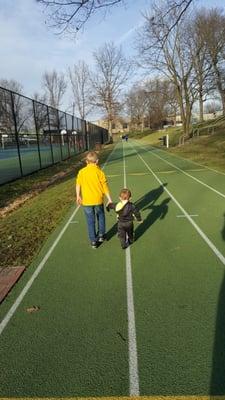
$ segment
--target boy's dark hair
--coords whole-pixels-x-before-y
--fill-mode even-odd
[[[120,191],[120,195],[119,197],[123,200],[129,200],[131,196],[131,191],[129,189],[125,188]]]

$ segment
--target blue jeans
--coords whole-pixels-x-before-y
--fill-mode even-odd
[[[101,236],[105,234],[105,220],[104,205],[102,204],[103,205],[87,206],[83,206],[84,211],[86,218],[88,230],[89,238],[91,242],[95,242],[98,240],[98,236]]]

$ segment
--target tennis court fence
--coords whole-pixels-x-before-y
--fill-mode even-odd
[[[4,88],[0,88],[0,185],[27,175],[66,159],[90,149],[94,149],[97,144],[104,144],[110,139],[107,130],[89,122],[27,97]]]

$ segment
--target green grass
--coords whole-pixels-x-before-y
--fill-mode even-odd
[[[158,147],[162,147],[159,138],[168,133],[169,137],[170,147],[168,151],[181,156],[192,160],[206,166],[217,169],[221,171],[225,171],[225,117],[220,117],[213,120],[207,121],[193,125],[193,132],[198,132],[199,136],[195,136],[188,141],[185,142],[186,145],[178,146],[179,138],[182,134],[182,127],[172,127],[167,129],[154,132],[140,139],[141,143]]]
[[[220,116],[218,118],[206,121],[193,125],[193,132],[194,134],[203,135],[223,133],[223,132],[225,129],[225,116]]]
[[[21,207],[1,220],[0,235],[0,265],[4,267],[8,266],[23,265],[28,266],[31,261],[33,256],[40,248],[44,240],[56,226],[74,202],[75,198],[74,181],[70,179],[46,190],[34,198],[28,201]]]
[[[153,131],[145,128],[143,132],[138,130],[129,132],[128,134],[130,138],[138,139],[142,139],[148,143],[152,145],[159,146],[161,145],[159,138],[164,135],[168,134],[170,139],[170,146],[177,146],[179,143],[179,139],[182,134],[183,136],[183,130],[181,125],[176,127],[167,127],[169,128]],[[198,136],[216,134],[222,134],[225,130],[225,116],[220,116],[220,117],[210,120],[193,124],[192,129],[191,136]]]
[[[153,131],[148,128],[142,131],[138,130],[131,131],[128,133],[129,137],[129,138],[133,138],[140,139],[146,136],[151,134],[152,132]]]
[[[193,141],[185,144],[184,146],[171,148],[169,151],[173,153],[192,160],[206,166],[210,167],[215,168],[223,172],[225,171],[225,129],[223,132],[219,133],[209,136],[204,136],[197,138]]]
[[[53,176],[58,172],[64,171],[70,167],[71,170],[65,179],[48,187],[43,191],[34,197],[28,200],[20,207],[0,220],[0,267],[23,265],[28,266],[33,258],[41,247],[43,243],[75,202],[75,176],[79,168],[76,163],[85,156],[83,154],[47,169],[30,176],[0,187],[1,205],[5,205],[16,199],[19,195],[24,194],[32,190],[34,186],[42,183]],[[103,163],[113,146],[108,146],[100,153],[100,161]]]
[[[156,146],[160,146],[162,145],[162,141],[159,139],[168,133],[170,141],[170,145],[174,145],[179,142],[179,138],[182,133],[182,127],[169,127],[169,128],[156,131],[153,132],[140,138],[142,143],[149,144]],[[139,139],[138,135],[133,138],[138,139]]]

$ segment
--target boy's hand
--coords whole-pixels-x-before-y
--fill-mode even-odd
[[[110,209],[112,209],[112,205],[113,203],[109,201],[108,201],[106,205],[106,209],[109,213]]]
[[[108,212],[110,211],[110,204],[112,203],[108,202],[106,206],[107,213]]]
[[[77,195],[76,200],[77,205],[81,205],[82,203],[82,199],[79,195],[78,197]]]

